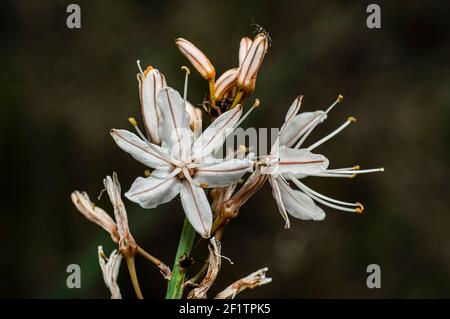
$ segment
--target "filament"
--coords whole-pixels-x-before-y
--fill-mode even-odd
[[[311,151],[319,146],[332,138],[343,130],[351,123],[356,121],[354,117],[349,117],[348,120],[339,127],[332,132],[315,143],[307,148],[310,152]]]
[[[142,75],[144,76],[144,73],[142,69],[140,64],[140,60],[138,59],[136,62],[139,70]]]

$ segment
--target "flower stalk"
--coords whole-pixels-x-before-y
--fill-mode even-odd
[[[195,237],[196,232],[187,219],[185,218],[180,239],[175,259],[171,278],[168,283],[168,287],[166,295],[166,299],[181,299],[183,294],[184,284],[184,280],[186,275],[187,267],[185,261],[190,256],[192,249]]]

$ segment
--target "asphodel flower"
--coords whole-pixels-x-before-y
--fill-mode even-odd
[[[185,85],[184,100],[178,92],[171,88],[162,88],[157,97],[157,101],[162,117],[160,134],[162,142],[162,146],[155,145],[147,140],[143,136],[139,137],[129,131],[113,129],[111,133],[118,146],[144,165],[154,169],[148,178],[138,177],[125,195],[130,200],[139,204],[145,208],[153,208],[170,201],[179,194],[186,215],[193,228],[202,236],[206,238],[210,236],[212,221],[212,212],[203,188],[223,187],[235,182],[244,174],[252,169],[254,163],[248,159],[217,160],[213,156],[238,123],[242,112],[242,105],[222,114],[196,139],[189,125],[189,118],[186,108],[187,85]]]
[[[315,202],[342,211],[362,213],[364,206],[358,202],[348,202],[337,200],[319,193],[306,186],[299,180],[309,176],[330,177],[353,177],[357,174],[383,171],[383,168],[360,170],[358,166],[348,168],[328,169],[329,161],[324,155],[311,153],[315,148],[332,138],[351,123],[356,121],[353,117],[349,117],[347,121],[334,131],[310,146],[305,148],[302,147],[305,140],[317,125],[323,122],[336,104],[342,100],[342,95],[325,111],[306,112],[298,114],[303,96],[299,96],[294,101],[288,111],[283,125],[280,130],[279,136],[271,151],[270,155],[263,160],[261,172],[269,176],[269,181],[272,187],[272,192],[280,212],[286,222],[285,227],[289,229],[290,225],[288,215],[305,220],[321,220],[325,218],[325,213]],[[299,189],[294,189],[289,185],[289,180]]]
[[[140,66],[139,59],[137,62],[140,72],[136,75],[139,83],[139,92],[141,107],[141,111],[145,129],[149,140],[153,143],[160,145],[161,141],[159,134],[160,122],[160,113],[156,104],[156,97],[161,88],[167,87],[166,79],[160,71],[150,66],[143,71]]]
[[[122,299],[121,293],[117,281],[118,275],[119,273],[122,256],[117,250],[113,250],[109,257],[109,258],[105,255],[103,251],[102,246],[98,246],[98,254],[99,262],[105,284],[111,292],[111,299]]]
[[[204,53],[188,40],[181,38],[177,38],[175,41],[177,46],[182,54],[187,58],[199,73],[200,73],[202,77],[208,81],[214,80],[216,75],[214,67],[208,58]]]

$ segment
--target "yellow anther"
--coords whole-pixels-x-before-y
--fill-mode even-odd
[[[349,178],[350,178],[350,179],[355,177],[358,175],[355,173],[347,177]]]
[[[241,144],[240,146],[239,144],[239,148],[241,152],[245,152],[244,153],[248,151],[247,147],[245,145]]]
[[[106,261],[108,261],[108,258],[104,253],[102,249],[99,253],[100,256]]]
[[[357,202],[355,203],[360,207],[358,207],[354,210],[359,214],[360,214],[364,211],[364,207],[361,203]]]
[[[342,96],[344,95],[339,94],[337,98],[337,101],[340,102],[342,101],[344,97]]]
[[[208,186],[209,184],[205,182],[204,182],[200,184],[200,187],[204,188],[208,188]]]
[[[350,116],[349,118],[348,116],[348,121],[355,123],[356,122],[356,118],[352,116]]]
[[[256,108],[260,106],[260,100],[257,98],[255,98],[254,104],[251,106],[254,108]]]
[[[149,177],[151,173],[152,172],[148,169],[144,170],[144,175],[145,177]]]
[[[191,73],[189,68],[186,66],[182,66],[181,69],[185,71],[189,76],[190,74]]]
[[[354,166],[353,167],[354,170],[359,170],[360,168],[360,166],[358,165],[356,165]]]
[[[153,71],[153,67],[152,66],[148,66],[144,71],[143,73],[145,77],[152,69]]]
[[[384,167],[380,168],[380,171],[383,172],[384,172]]]
[[[137,122],[134,117],[129,117],[128,120],[129,121],[131,125],[136,126],[137,126]]]

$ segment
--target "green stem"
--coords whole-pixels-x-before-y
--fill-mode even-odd
[[[183,292],[183,286],[186,273],[186,269],[180,265],[180,261],[181,261],[186,257],[190,256],[193,245],[196,232],[192,227],[187,219],[185,218],[181,235],[172,272],[172,276],[168,283],[168,287],[166,295],[166,299],[181,299]]]

